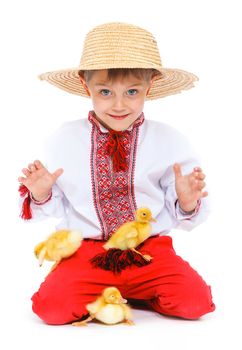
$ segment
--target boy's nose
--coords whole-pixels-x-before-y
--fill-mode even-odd
[[[125,111],[126,110],[123,99],[121,98],[116,98],[114,101],[112,108],[114,112],[120,113]]]

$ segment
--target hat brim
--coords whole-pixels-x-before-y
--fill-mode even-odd
[[[179,93],[190,88],[194,87],[194,82],[198,80],[198,77],[192,73],[183,70],[177,69],[163,68],[158,70],[162,73],[157,76],[151,87],[147,96],[146,95],[146,100],[151,100],[160,98]],[[51,84],[67,92],[77,95],[85,97],[90,97],[85,90],[83,86],[80,81],[80,76],[79,78],[78,72],[81,68],[73,68],[71,69],[42,73],[39,77],[40,80],[45,80]]]

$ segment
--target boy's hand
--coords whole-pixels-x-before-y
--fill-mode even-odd
[[[51,191],[52,187],[56,181],[59,176],[63,173],[63,169],[58,169],[52,174],[47,170],[39,160],[37,160],[33,163],[29,164],[27,168],[22,169],[23,174],[27,177],[20,176],[17,180],[27,187],[37,201],[42,201],[48,196]]]
[[[198,200],[208,195],[208,192],[204,191],[203,193],[202,191],[206,184],[203,180],[205,179],[205,174],[203,174],[202,169],[198,167],[194,168],[193,172],[188,175],[183,176],[181,170],[181,166],[177,163],[173,165],[173,169],[175,174],[175,183],[178,200],[180,207],[183,211],[188,212],[192,211],[196,208]]]

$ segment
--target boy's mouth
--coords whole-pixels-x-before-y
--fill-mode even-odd
[[[121,116],[113,115],[109,114],[111,117],[116,119],[119,120],[125,119],[129,114],[123,115],[122,116],[120,115]]]

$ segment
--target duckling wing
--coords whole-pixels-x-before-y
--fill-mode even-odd
[[[138,232],[137,229],[134,228],[132,229],[128,232],[127,231],[126,238],[133,238],[138,236]]]
[[[122,307],[124,314],[124,319],[127,320],[132,320],[133,318],[132,314],[131,309],[128,305],[124,304],[119,305]]]
[[[92,315],[95,315],[105,304],[101,298],[99,298],[93,302],[86,305],[86,308],[88,312]]]
[[[126,239],[129,238],[137,237],[138,236],[138,232],[136,228],[133,225],[133,223],[127,223],[122,226],[114,233],[112,237],[117,239],[116,240],[119,242],[121,242]]]
[[[118,229],[111,237],[111,243],[113,247],[119,248],[124,250],[130,248],[132,248],[136,246],[136,242],[138,238],[138,232],[136,228],[131,225],[125,225],[125,226]]]
[[[69,236],[65,237],[56,237],[48,240],[47,243],[48,254],[50,255],[53,260],[60,260],[63,258],[69,257],[71,255],[76,251],[81,244],[81,242],[77,242],[73,243],[70,239],[70,233]]]

